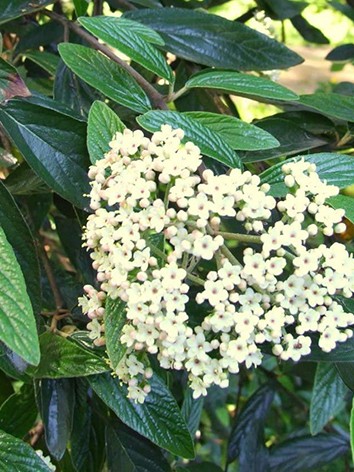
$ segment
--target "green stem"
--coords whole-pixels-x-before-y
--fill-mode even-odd
[[[205,281],[202,279],[198,277],[188,273],[187,276],[188,279],[193,282],[204,287],[204,285]]]
[[[175,93],[169,94],[167,102],[173,102],[186,92],[188,89],[187,87],[183,87]]]
[[[236,233],[217,231],[213,231],[213,235],[220,235],[224,237],[224,239],[232,240],[249,243],[261,244],[261,240],[260,236],[244,234],[240,233]]]
[[[220,249],[221,253],[233,264],[239,266],[241,266],[241,264],[228,248],[224,245],[220,247]]]

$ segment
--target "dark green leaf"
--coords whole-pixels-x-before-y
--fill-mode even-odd
[[[0,469],[4,472],[51,472],[49,468],[45,463],[35,452],[29,445],[18,439],[10,435],[0,431]]]
[[[54,42],[59,42],[62,40],[64,32],[64,28],[62,24],[52,21],[48,21],[50,22],[40,25],[31,23],[32,28],[26,33],[21,35],[15,49],[15,53],[17,54],[25,50],[32,49],[38,49],[38,48],[49,45]]]
[[[185,132],[184,142],[191,141],[198,146],[203,154],[219,161],[233,168],[237,167],[241,167],[241,163],[237,155],[227,143],[225,143],[220,135],[202,124],[197,120],[190,117],[188,115],[172,111],[151,111],[136,118],[140,126],[149,131],[154,132],[159,130],[163,124],[169,124],[174,128],[180,128]]]
[[[73,413],[74,409],[74,385],[72,379],[42,379],[40,382],[39,394],[40,400],[40,412],[44,425],[46,445],[50,453],[55,459],[59,460],[63,457],[70,434],[72,426]]]
[[[115,17],[103,17],[79,18],[80,23],[90,32],[111,46],[119,50],[136,62],[152,72],[170,82],[174,82],[174,76],[172,70],[167,64],[166,60],[162,53],[153,46],[142,36],[136,30],[136,25],[141,29],[141,25],[133,21]]]
[[[28,367],[28,363],[23,360],[23,359],[0,342],[0,369],[8,375],[9,377],[21,380],[25,382],[33,381],[25,372]]]
[[[329,42],[328,38],[317,28],[310,24],[302,15],[297,15],[293,17],[292,16],[291,21],[296,30],[299,32],[304,39],[310,42],[318,44],[328,44]]]
[[[50,193],[50,189],[48,187],[38,175],[30,168],[26,162],[23,162],[8,176],[4,182],[7,189],[12,195],[36,195],[44,193]]]
[[[126,304],[119,299],[114,300],[107,298],[105,306],[105,334],[107,351],[113,370],[115,370],[124,355],[126,350],[126,346],[122,344],[120,340],[122,328],[124,327],[126,320]]]
[[[34,391],[32,385],[23,385],[20,391],[10,396],[0,407],[0,429],[7,433],[17,437],[22,438],[26,435],[33,426],[38,414],[35,401]]]
[[[199,428],[201,416],[203,408],[204,402],[204,397],[200,396],[197,400],[193,398],[193,392],[189,387],[185,393],[184,399],[181,410],[183,416],[187,424],[192,438],[194,438],[196,433]]]
[[[0,322],[1,326],[0,335],[0,340],[30,364],[37,365],[40,358],[39,345],[35,319],[33,313],[31,302],[26,290],[25,280],[18,262],[12,248],[5,235],[4,230],[0,227]]]
[[[345,210],[345,215],[347,219],[354,223],[354,198],[350,196],[340,195],[336,195],[338,196],[332,197],[325,202],[329,204],[329,205],[336,209],[340,208]],[[354,184],[354,179],[353,182]]]
[[[87,206],[88,201],[84,194],[88,194],[90,189],[86,170],[88,163],[86,144],[86,128],[85,124],[56,111],[26,102],[15,100],[11,100],[6,107],[0,109],[0,119],[7,132],[34,171],[55,191],[77,206],[82,208]]]
[[[75,8],[76,15],[77,17],[85,15],[87,11],[90,1],[91,0],[73,0],[73,1]]]
[[[109,367],[103,359],[97,356],[92,352],[65,338],[54,334],[50,332],[45,332],[40,337],[41,361],[38,367],[34,372],[35,378],[49,378],[76,377],[92,375],[107,371]]]
[[[331,362],[354,362],[354,338],[350,338],[346,341],[337,343],[336,348],[328,353],[324,352],[318,345],[317,342],[313,342],[311,346],[311,354],[303,358],[303,361],[307,361],[314,362],[312,361]]]
[[[0,103],[4,101],[8,100],[16,96],[25,97],[31,95],[31,94],[27,87],[18,73],[16,69],[0,57]]]
[[[333,49],[327,54],[326,59],[330,61],[344,61],[353,60],[354,58],[354,44],[350,43],[351,44],[345,44],[338,46]]]
[[[335,365],[341,379],[348,388],[352,391],[354,391],[354,362],[337,362]]]
[[[62,43],[58,48],[61,56],[66,65],[77,75],[86,82],[116,102],[138,112],[145,112],[151,108],[149,100],[145,93],[132,77],[123,68],[97,51],[76,44]],[[98,76],[96,71],[100,71]]]
[[[350,422],[350,441],[351,447],[352,459],[354,459],[354,399],[353,399],[351,411]]]
[[[22,0],[13,0],[9,1],[5,0],[1,0],[0,5],[1,6],[0,13],[0,24],[7,22],[15,18],[26,15],[35,11],[42,9],[46,5],[53,3],[53,0],[37,0],[33,2]]]
[[[308,155],[295,157],[287,160],[286,162],[293,162],[300,159],[311,162],[316,164],[316,170],[322,180],[325,180],[329,184],[338,186],[340,188],[344,188],[353,183],[354,179],[354,159],[348,155],[333,153],[318,153]],[[285,184],[283,183],[284,175],[281,169],[284,162],[281,162],[269,168],[260,175],[262,183],[269,183],[272,187],[271,193],[275,196],[284,196],[287,190]]]
[[[91,161],[93,164],[98,160],[103,158],[105,153],[110,149],[109,144],[116,132],[122,132],[126,126],[124,124],[119,118],[104,102],[99,101],[95,101],[90,109],[88,120],[88,125],[87,144]]]
[[[164,48],[182,58],[212,67],[227,68],[234,70],[269,70],[286,68],[300,63],[304,60],[295,53],[276,41],[238,22],[233,22],[212,14],[178,8],[146,9],[125,13],[126,17],[137,21],[149,26],[158,32],[165,41]]]
[[[86,380],[79,378],[75,380],[75,406],[73,414],[73,420],[70,440],[71,446],[71,458],[76,471],[79,472],[91,472],[92,468],[92,457],[90,457],[90,435],[92,411],[88,396],[88,392],[89,386]]]
[[[224,71],[206,70],[196,74],[189,79],[185,85],[188,88],[209,88],[221,90],[237,95],[256,99],[259,97],[280,100],[296,100],[299,98],[297,94],[269,79],[247,74],[238,73],[233,71]]]
[[[18,262],[21,268],[26,284],[27,292],[30,298],[33,310],[37,315],[41,309],[40,279],[39,266],[34,241],[29,228],[16,203],[2,182],[0,182],[0,223],[6,235],[7,239],[14,251]]]
[[[349,441],[341,435],[337,434],[327,434],[321,433],[316,436],[304,436],[289,440],[272,449],[270,456],[270,472],[302,472],[311,471],[334,460],[347,452],[349,448]]]
[[[347,390],[336,369],[335,365],[328,363],[319,363],[317,367],[311,401],[310,410],[310,430],[312,435],[319,433],[330,420],[337,414],[340,409],[344,407],[344,398],[347,392]]]
[[[147,437],[152,442],[174,454],[187,458],[194,458],[194,451],[192,438],[191,438],[186,424],[177,405],[175,400],[163,382],[155,374],[150,381],[152,389],[146,398],[143,404],[136,403],[127,399],[127,390],[125,386],[120,384],[119,380],[113,378],[109,374],[96,376],[88,378],[93,389],[100,398],[112,409],[122,422],[143,436]]]
[[[213,463],[209,462],[197,462],[193,463],[188,464],[188,466],[184,467],[178,467],[175,472],[220,472],[224,471],[220,467]]]
[[[349,5],[351,4],[344,4],[337,1],[331,0],[333,1],[329,1],[329,4],[333,6],[333,7],[341,12],[354,22],[354,10],[352,6]]]
[[[297,15],[307,6],[307,2],[296,1],[296,2],[289,0],[264,0],[270,10],[275,14],[278,20],[283,20],[287,19],[292,18]]]
[[[261,150],[272,148],[279,146],[279,141],[270,134],[258,127],[231,116],[216,114],[218,113],[198,112],[186,112],[185,115],[199,121],[204,125],[221,135],[225,142],[234,149],[241,150]]]
[[[317,92],[314,94],[304,95],[300,96],[300,103],[325,115],[326,116],[333,117],[342,120],[354,122],[354,97],[346,96],[336,93],[331,93]]]
[[[26,51],[23,55],[28,59],[29,59],[41,67],[45,70],[50,74],[54,76],[60,59],[57,55],[44,51],[34,50]]]

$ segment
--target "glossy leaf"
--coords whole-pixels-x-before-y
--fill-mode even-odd
[[[296,100],[299,98],[297,94],[269,79],[263,78],[248,74],[244,74],[231,71],[224,71],[206,70],[198,73],[190,78],[185,85],[188,88],[211,88],[226,91],[233,94],[250,98],[266,98],[278,100]]]
[[[350,156],[342,154],[332,153],[317,153],[302,156],[298,156],[287,160],[286,162],[293,162],[301,159],[316,164],[316,170],[322,180],[326,180],[328,184],[335,185],[342,189],[354,182],[354,159]],[[275,165],[263,172],[260,176],[263,183],[267,183],[271,185],[271,194],[274,196],[284,196],[286,193],[286,187],[283,182],[284,176],[281,169],[284,162]]]
[[[22,16],[27,15],[33,12],[42,9],[46,5],[53,3],[53,0],[37,0],[34,2],[30,2],[23,0],[12,0],[10,1],[2,0],[1,5],[2,6],[0,14],[0,24],[7,22],[15,18]]]
[[[8,100],[16,96],[26,97],[31,95],[31,94],[27,87],[15,68],[8,63],[4,59],[0,58],[0,103],[6,100]]]
[[[336,209],[340,208],[345,210],[345,217],[353,223],[354,223],[354,198],[350,196],[342,195],[341,194],[334,197],[332,197],[325,202],[329,204],[329,205]]]
[[[159,33],[165,42],[165,49],[184,59],[212,67],[227,68],[234,70],[267,70],[287,68],[302,62],[302,58],[295,53],[276,41],[238,22],[233,22],[212,14],[178,8],[151,9],[132,11],[125,13],[125,17],[142,23],[152,28]]]
[[[40,356],[38,339],[36,325],[30,300],[26,290],[25,280],[18,262],[12,248],[7,239],[3,230],[0,225],[0,284],[1,288],[0,297],[0,322],[1,326],[0,335],[0,340],[5,343],[8,347],[19,355],[26,361],[34,365],[38,365]]]
[[[92,457],[90,453],[90,435],[92,415],[92,408],[88,396],[89,385],[86,379],[77,378],[75,381],[75,407],[73,413],[72,429],[70,437],[71,451],[71,456],[72,462],[77,472],[92,472]]]
[[[119,50],[136,62],[152,72],[170,82],[174,82],[174,76],[172,70],[167,64],[166,60],[162,53],[159,51],[142,36],[136,30],[136,23],[140,27],[139,23],[128,20],[115,17],[98,16],[89,18],[80,18],[79,21],[88,31],[102,40],[111,46]]]
[[[41,308],[40,277],[39,268],[39,264],[36,252],[35,244],[30,230],[15,201],[2,182],[0,182],[0,223],[6,235],[7,240],[11,245],[22,271],[26,284],[27,292],[30,298],[33,310],[36,314],[40,312]]]
[[[327,116],[350,122],[354,122],[354,98],[350,96],[346,96],[336,93],[329,93],[317,92],[314,94],[306,95],[302,95],[299,102],[309,108],[317,111]]]
[[[7,472],[13,471],[20,472],[50,472],[51,469],[45,463],[28,444],[0,430],[0,469]]]
[[[2,430],[17,437],[22,438],[26,435],[33,426],[37,417],[38,413],[35,402],[34,390],[32,385],[23,385],[18,393],[12,395],[0,406],[0,430]]]
[[[65,338],[54,334],[50,332],[45,332],[40,337],[41,361],[38,367],[34,372],[35,378],[58,378],[67,377],[65,378],[86,376],[107,371],[109,367],[103,359],[86,349],[81,347],[76,343]]]
[[[269,472],[275,472],[302,472],[311,471],[334,460],[347,452],[349,448],[349,441],[341,435],[333,433],[329,434],[320,433],[316,437],[304,436],[295,438],[287,441],[273,448],[270,455],[270,465]]]
[[[40,410],[45,432],[45,438],[47,447],[50,453],[55,459],[59,460],[63,457],[70,434],[71,430],[74,407],[74,383],[69,379],[42,379],[40,383]]]
[[[149,380],[152,390],[146,398],[143,404],[135,403],[127,398],[127,388],[117,380],[108,374],[90,377],[89,381],[96,394],[111,408],[121,421],[134,430],[154,443],[172,453],[186,458],[190,458],[194,457],[194,451],[192,438],[191,438],[186,424],[177,405],[175,400],[163,382],[155,375]]]
[[[90,188],[88,182],[87,172],[88,160],[86,146],[86,128],[85,124],[57,111],[30,103],[16,100],[11,100],[6,107],[0,109],[0,119],[6,131],[19,149],[28,163],[33,169],[52,189],[75,205],[82,208],[87,206],[87,198],[82,195],[89,193]]]
[[[340,409],[344,407],[344,398],[347,392],[347,388],[338,374],[335,365],[327,363],[319,363],[317,367],[311,401],[310,410],[310,430],[312,435],[319,433],[330,420],[337,414]]]
[[[120,339],[122,330],[126,322],[126,304],[119,299],[113,300],[108,297],[105,304],[105,314],[104,318],[105,322],[105,334],[107,351],[113,370],[117,368],[119,363],[126,352],[126,346],[121,343]]]
[[[124,124],[119,118],[104,102],[99,101],[95,101],[90,109],[88,120],[87,143],[91,162],[94,164],[97,160],[102,159],[105,153],[110,149],[109,144],[116,132],[122,132],[126,126]]]
[[[218,113],[198,112],[186,112],[185,115],[200,122],[200,123],[221,135],[225,142],[234,149],[241,150],[262,150],[272,148],[279,146],[279,141],[270,134],[258,127],[231,116],[216,114]]]
[[[0,369],[8,375],[9,377],[24,381],[24,382],[33,381],[25,372],[28,367],[28,363],[25,361],[13,351],[6,347],[7,346],[0,341]]]
[[[184,131],[185,135],[183,142],[191,141],[200,148],[201,153],[225,164],[232,168],[241,167],[241,162],[237,155],[227,143],[223,141],[222,136],[213,131],[188,115],[172,111],[151,111],[136,118],[140,126],[149,131],[154,132],[159,130],[163,124],[169,124],[174,128],[180,128]]]
[[[29,59],[41,67],[45,70],[50,74],[54,76],[56,72],[60,59],[57,55],[44,51],[35,50],[27,51],[23,55],[28,59]]]
[[[75,44],[63,43],[59,45],[59,52],[66,65],[78,76],[90,85],[98,90],[108,97],[120,104],[138,112],[145,112],[151,108],[149,100],[145,93],[132,77],[120,66],[97,51]],[[100,71],[99,76],[95,71]]]

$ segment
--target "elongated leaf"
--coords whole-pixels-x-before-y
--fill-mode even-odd
[[[0,103],[6,100],[8,100],[16,96],[20,96],[24,97],[32,95],[18,73],[16,69],[0,57]]]
[[[345,210],[345,215],[347,219],[354,223],[354,198],[349,196],[342,195],[338,195],[329,199],[326,202],[334,208],[341,208]],[[353,182],[354,184],[354,180],[353,178]]]
[[[338,1],[334,0],[328,2],[333,7],[341,12],[354,22],[354,10],[350,4],[343,4]]]
[[[200,421],[204,403],[204,397],[199,397],[198,399],[194,399],[192,389],[188,388],[185,393],[184,399],[181,410],[183,416],[188,426],[191,435],[194,439],[196,433],[199,428]]]
[[[104,102],[99,101],[95,101],[90,109],[88,120],[88,125],[87,144],[91,162],[94,164],[97,160],[102,159],[105,153],[110,150],[109,143],[117,131],[122,132],[126,126],[124,124],[119,118]]]
[[[234,70],[267,70],[287,68],[302,62],[302,58],[281,44],[270,38],[249,28],[242,23],[229,21],[216,15],[178,8],[150,9],[130,11],[124,14],[125,17],[142,23],[152,28],[159,33],[165,42],[164,48],[182,58],[212,67],[227,68]]]
[[[37,0],[34,2],[30,2],[23,0],[13,0],[9,1],[3,0],[1,2],[0,20],[0,24],[4,23],[13,19],[30,13],[39,10],[45,6],[53,2],[53,0]]]
[[[271,450],[269,472],[302,472],[311,471],[334,460],[347,452],[349,448],[349,441],[341,435],[337,434],[327,434],[321,433],[316,436],[304,436],[289,440],[283,443]]]
[[[51,472],[49,468],[45,463],[28,444],[0,430],[0,469],[4,471],[29,472]]]
[[[167,64],[166,60],[162,53],[149,43],[146,39],[135,32],[133,23],[139,25],[139,23],[115,17],[103,17],[80,18],[80,23],[89,31],[94,35],[125,54],[133,60],[147,69],[170,82],[174,82],[174,76],[172,70]]]
[[[312,395],[310,409],[310,430],[312,435],[319,433],[323,428],[338,412],[344,405],[344,398],[347,392],[347,390],[336,369],[335,365],[327,363],[319,363],[316,370],[315,380]]]
[[[67,442],[69,438],[71,430],[74,407],[74,385],[71,379],[43,379],[40,383],[40,409],[42,420],[44,424],[46,444],[51,455],[58,460],[62,458],[65,452]]]
[[[20,266],[26,283],[27,291],[31,301],[32,307],[35,313],[39,313],[41,309],[40,279],[39,266],[34,241],[29,228],[16,203],[2,182],[0,182],[0,223],[6,235],[7,240],[11,245],[15,253],[18,262]]]
[[[297,15],[307,6],[306,2],[296,2],[289,0],[264,0],[269,9],[276,15],[277,19],[282,20],[292,18]]]
[[[127,390],[124,385],[120,385],[119,381],[106,374],[88,378],[91,386],[96,393],[114,412],[122,422],[140,434],[159,446],[177,455],[191,459],[194,455],[193,442],[188,430],[187,426],[173,397],[163,382],[155,375],[150,380],[152,390],[147,396],[143,404],[135,403],[127,398]]]
[[[107,371],[109,368],[104,360],[88,350],[69,340],[47,331],[40,336],[40,345],[42,357],[41,362],[38,367],[34,372],[35,378],[49,378],[76,377],[92,375]]]
[[[35,402],[34,390],[32,385],[24,385],[19,392],[12,395],[0,406],[0,429],[19,438],[23,438],[33,426],[38,414]]]
[[[2,228],[0,227],[0,322],[1,326],[0,335],[0,340],[4,342],[8,347],[19,355],[30,364],[37,365],[40,357],[39,346],[35,320],[30,300],[27,293],[25,282],[20,266]]]
[[[52,75],[55,75],[58,64],[60,60],[58,56],[48,52],[44,51],[34,50],[24,52],[24,54],[28,60],[29,59],[41,67],[45,70]]]
[[[198,73],[190,78],[185,85],[188,88],[209,88],[221,90],[241,96],[252,98],[267,98],[279,100],[297,100],[299,97],[295,93],[284,87],[268,79],[251,75],[228,71],[224,71],[207,70]]]
[[[120,340],[122,328],[124,327],[126,320],[126,304],[119,299],[115,300],[108,298],[105,305],[105,334],[107,350],[108,354],[113,370],[115,370],[124,355],[127,347],[123,345]]]
[[[87,174],[88,160],[86,146],[86,128],[85,124],[61,113],[44,107],[12,99],[5,108],[0,108],[0,119],[6,131],[19,149],[28,163],[33,169],[52,189],[77,206],[83,208],[87,206],[88,200],[83,195],[89,193],[90,189]]]
[[[151,111],[141,116],[137,117],[137,121],[143,128],[153,132],[160,130],[162,124],[169,124],[174,128],[180,128],[185,132],[184,142],[191,141],[200,148],[201,153],[225,164],[232,168],[241,167],[241,162],[237,155],[228,144],[224,142],[221,136],[196,120],[187,115],[171,111]]]
[[[81,379],[79,378],[75,380],[75,406],[73,414],[72,430],[70,438],[71,448],[71,458],[76,471],[79,472],[92,472],[92,455],[90,458],[90,434],[92,414],[92,408],[88,400],[88,393],[89,385],[86,379]]]
[[[149,100],[145,93],[132,77],[120,66],[99,52],[76,44],[63,43],[59,45],[59,52],[64,62],[73,72],[90,85],[118,103],[138,112],[145,112],[151,108]],[[99,71],[99,76],[96,72]]]
[[[322,31],[310,24],[302,15],[297,15],[291,18],[291,22],[295,28],[301,35],[307,41],[312,42],[318,44],[328,44],[329,40],[322,32]]]
[[[352,60],[354,59],[354,44],[350,43],[349,44],[345,44],[338,46],[329,52],[326,57],[326,60],[333,61],[339,61],[337,62]]]
[[[270,134],[258,127],[231,116],[216,114],[218,113],[198,112],[186,112],[185,115],[199,121],[205,126],[221,135],[225,142],[229,144],[233,149],[242,150],[261,150],[272,148],[279,146],[279,141]]]
[[[344,154],[328,153],[317,153],[308,155],[295,157],[287,160],[286,162],[293,162],[302,159],[316,164],[316,170],[322,180],[326,180],[328,184],[336,185],[340,188],[344,188],[347,186],[352,184],[354,180],[354,161],[353,157]],[[269,183],[272,187],[271,195],[278,196],[284,196],[287,190],[283,182],[284,178],[281,168],[284,163],[279,163],[264,171],[260,176],[263,183]]]
[[[300,96],[300,103],[327,116],[351,122],[354,122],[354,98],[350,96],[346,96],[336,93],[329,93],[317,92],[314,94]]]

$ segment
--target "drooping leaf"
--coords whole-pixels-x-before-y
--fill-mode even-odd
[[[112,378],[109,374],[90,377],[89,381],[96,394],[111,408],[121,421],[134,430],[154,443],[172,453],[186,458],[190,458],[194,457],[193,441],[189,433],[188,428],[174,399],[164,383],[155,374],[149,381],[151,385],[151,391],[147,396],[143,404],[135,403],[127,398],[127,389],[124,385],[120,385],[119,379]]]
[[[12,248],[7,239],[3,230],[0,225],[0,321],[1,326],[0,335],[0,340],[8,347],[19,355],[30,364],[37,365],[40,358],[39,345],[36,325],[31,302],[26,290],[25,280],[18,262]]]
[[[330,2],[329,0],[329,4],[339,11],[345,15],[350,19],[353,21],[354,21],[354,10],[350,4],[346,4],[340,3],[341,2],[335,0],[331,0]]]
[[[329,42],[328,38],[322,33],[322,31],[315,27],[311,24],[301,15],[297,15],[291,18],[291,22],[295,28],[301,35],[305,40],[313,43],[320,44],[328,44]]]
[[[212,67],[227,68],[234,70],[267,70],[287,68],[302,62],[302,58],[295,53],[276,41],[238,22],[233,22],[212,14],[178,8],[165,8],[161,9],[148,9],[136,10],[125,13],[125,17],[142,23],[152,28],[159,33],[165,42],[165,49],[184,59]]]
[[[105,306],[105,335],[107,351],[113,370],[115,370],[124,355],[126,350],[126,346],[122,344],[120,340],[122,328],[124,327],[126,320],[126,304],[119,299],[113,300],[108,297]]]
[[[301,159],[316,164],[316,171],[322,180],[326,180],[328,184],[335,185],[342,189],[354,182],[354,160],[352,156],[334,153],[316,153],[303,156],[298,156],[287,160],[286,162],[293,162]],[[286,185],[283,183],[284,175],[281,170],[284,163],[279,163],[264,171],[260,176],[262,182],[270,184],[272,188],[270,193],[274,196],[284,196],[286,193]]]
[[[329,205],[336,209],[340,208],[345,210],[345,215],[347,219],[354,223],[354,198],[350,196],[342,195],[341,194],[334,197],[332,197],[325,202],[329,204]]]
[[[0,182],[0,223],[6,235],[7,240],[11,245],[22,271],[26,284],[28,294],[30,298],[33,310],[37,314],[41,311],[41,306],[40,279],[39,265],[36,253],[35,244],[31,232],[15,201],[2,182]]]
[[[198,73],[192,76],[185,85],[188,88],[209,88],[221,90],[240,96],[257,99],[258,98],[265,98],[279,100],[298,100],[298,95],[290,90],[271,80],[253,75],[240,73],[232,71],[207,70]]]
[[[19,438],[23,438],[33,426],[38,414],[35,402],[34,390],[32,385],[23,385],[18,393],[15,393],[8,398],[0,407],[0,430]]]
[[[49,378],[56,379],[61,378],[80,377],[105,372],[110,369],[103,359],[87,349],[81,347],[76,343],[65,338],[54,334],[50,332],[45,332],[40,337],[41,361],[37,369],[32,374],[37,378]]]
[[[315,380],[312,395],[310,409],[310,430],[312,435],[319,433],[324,427],[338,412],[344,405],[344,398],[347,392],[347,390],[336,369],[335,365],[328,363],[319,363],[316,370]]]
[[[0,103],[4,101],[12,98],[18,96],[23,97],[30,96],[31,94],[27,87],[15,68],[7,62],[4,59],[0,58]]]
[[[232,168],[241,167],[241,162],[237,155],[227,143],[223,141],[222,136],[205,126],[197,120],[192,118],[188,115],[172,111],[151,111],[136,118],[139,125],[151,132],[158,131],[163,124],[168,124],[175,128],[180,128],[185,132],[184,142],[191,141],[200,148],[201,153],[225,164]]]
[[[269,471],[274,472],[302,472],[311,471],[334,460],[346,453],[349,449],[349,441],[342,435],[333,433],[329,434],[321,433],[313,437],[311,436],[304,436],[291,439],[273,448],[271,451],[269,459],[270,466]]]
[[[28,444],[0,430],[0,469],[7,472],[13,471],[20,472],[50,472],[51,469],[45,463]]]
[[[124,124],[119,118],[104,102],[99,101],[95,101],[90,109],[88,120],[87,144],[91,161],[93,164],[98,160],[103,158],[105,153],[110,150],[109,143],[116,132],[122,132],[126,126]]]
[[[309,108],[317,111],[327,116],[351,122],[354,122],[354,98],[350,96],[346,96],[336,93],[331,93],[317,92],[313,94],[305,95],[300,96],[299,102]]]
[[[352,60],[354,59],[354,44],[350,43],[348,44],[343,44],[332,49],[327,55],[325,59],[331,61],[338,62]]]
[[[6,107],[0,108],[0,119],[6,131],[9,135],[34,171],[56,192],[80,208],[86,207],[88,202],[84,194],[88,194],[90,189],[88,182],[87,172],[88,160],[86,146],[86,124],[57,111],[27,102],[16,100],[11,100]]]
[[[2,7],[0,11],[0,24],[7,22],[18,17],[26,15],[41,9],[46,5],[53,3],[53,0],[37,0],[34,2],[30,2],[23,0],[13,0],[9,1],[5,0],[1,0],[1,5]]]
[[[45,51],[33,50],[28,50],[30,51],[25,51],[24,56],[32,61],[41,67],[45,70],[50,74],[54,76],[60,60],[59,56]]]
[[[192,393],[193,395],[192,389],[188,388],[185,393],[184,399],[181,410],[183,416],[188,426],[192,438],[194,438],[196,433],[199,428],[201,416],[203,408],[204,402],[204,397],[199,397],[198,399],[194,399]]]
[[[59,460],[63,457],[70,434],[72,426],[73,413],[74,409],[74,385],[72,379],[42,379],[39,386],[40,410],[41,415],[44,426],[46,444],[50,453],[55,459]]]
[[[169,67],[163,54],[159,51],[137,31],[136,25],[141,28],[140,24],[133,21],[122,18],[104,16],[96,17],[87,18],[80,18],[79,21],[87,30],[111,46],[119,50],[136,62],[152,72],[170,82],[174,82],[174,76],[171,68]]]
[[[122,67],[97,51],[77,44],[63,43],[59,45],[59,52],[66,65],[78,76],[90,85],[118,103],[138,112],[147,112],[151,107],[149,100],[142,88],[137,83]],[[96,71],[100,71],[99,76]]]

